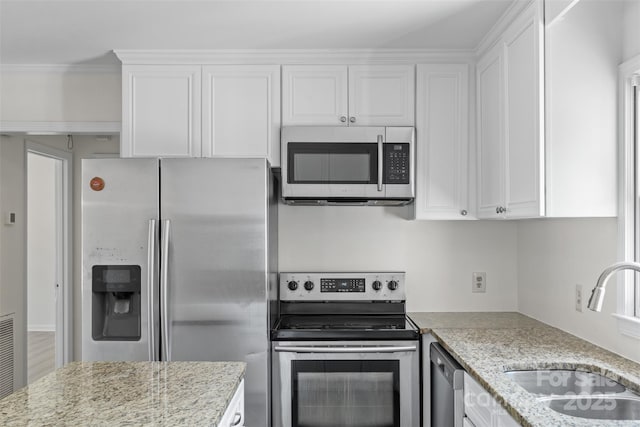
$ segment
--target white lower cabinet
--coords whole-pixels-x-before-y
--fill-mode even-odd
[[[244,378],[240,383],[236,391],[220,421],[217,427],[244,427],[245,416],[244,411]]]
[[[465,414],[464,423],[465,426],[481,427],[516,427],[520,425],[480,384],[465,372],[464,377],[464,410]]]
[[[465,416],[463,419],[463,427],[475,427],[473,423],[469,420],[469,418]]]

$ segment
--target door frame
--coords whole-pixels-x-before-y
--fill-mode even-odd
[[[56,334],[55,339],[56,357],[55,364],[56,368],[62,367],[71,361],[73,352],[73,333],[72,329],[73,321],[73,238],[73,154],[39,143],[25,139],[25,181],[28,189],[28,154],[32,153],[61,161],[61,182],[55,187],[61,189],[61,194],[56,196],[56,204],[60,203],[56,210],[61,213],[61,218],[57,221],[56,234],[57,257],[56,262],[58,269],[56,279],[60,285],[58,289],[56,301]],[[27,314],[28,301],[27,289],[25,286],[24,310]],[[27,270],[26,274],[28,275],[28,256],[25,255]],[[27,199],[25,196],[25,204],[29,205]],[[28,205],[25,210],[28,214]],[[25,234],[29,233],[27,227]]]

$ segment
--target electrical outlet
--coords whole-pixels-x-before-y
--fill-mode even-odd
[[[578,284],[576,284],[575,289],[575,310],[579,312],[582,312],[582,285]]]
[[[473,272],[472,275],[472,292],[477,293],[482,293],[486,292],[486,273],[484,272]]]

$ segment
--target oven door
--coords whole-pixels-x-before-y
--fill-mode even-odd
[[[417,341],[391,341],[309,342],[300,341],[296,342],[273,342],[273,426],[289,427],[411,427],[419,424],[419,347]]]

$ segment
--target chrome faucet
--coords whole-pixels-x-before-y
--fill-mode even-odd
[[[629,269],[640,273],[640,263],[632,262],[619,262],[608,267],[603,271],[599,277],[596,285],[592,291],[592,294],[588,303],[588,307],[590,310],[599,312],[602,308],[603,299],[605,292],[605,286],[610,277],[619,271]]]

